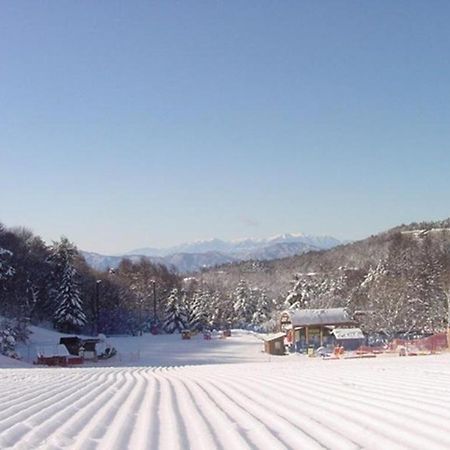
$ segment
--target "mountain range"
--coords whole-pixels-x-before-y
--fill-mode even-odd
[[[104,270],[117,267],[122,259],[126,257],[132,260],[137,260],[143,257],[148,257],[151,261],[174,267],[180,272],[184,273],[197,271],[201,269],[229,263],[250,260],[269,260],[302,254],[309,251],[329,249],[343,243],[332,236],[315,236],[298,233],[296,234],[284,234],[265,239],[245,239],[230,241],[214,239],[191,242],[167,248],[153,248],[147,247],[133,250],[122,255],[110,256],[84,251],[83,255],[90,266],[98,270]]]

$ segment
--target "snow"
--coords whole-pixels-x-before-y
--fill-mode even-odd
[[[263,345],[261,340],[256,339],[251,333],[233,331],[232,338],[220,339],[216,333],[211,340],[204,340],[201,333],[188,340],[182,340],[180,334],[151,336],[145,335],[141,337],[120,337],[108,339],[119,352],[118,361],[114,365],[124,365],[137,364],[147,366],[167,366],[236,363],[267,361],[269,357],[262,352]],[[138,359],[131,361],[128,360],[136,354]]]
[[[327,360],[296,355],[275,357],[261,353],[262,341],[253,334],[235,331],[231,338],[206,341],[199,336],[183,342],[179,335],[110,338],[123,355],[138,347],[141,356],[134,367],[33,368],[8,367],[0,370],[0,388],[2,403],[0,414],[0,449],[103,449],[107,450],[140,449],[332,449],[450,449],[450,354],[410,357],[379,357],[371,359]],[[33,346],[57,338],[57,333],[35,330]]]
[[[25,368],[29,367],[29,364],[25,362],[11,358],[5,356],[0,354],[0,370],[6,368]]]
[[[37,347],[37,353],[41,356],[47,357],[56,356],[68,356],[70,355],[68,351],[66,346],[61,344],[57,344],[59,345],[49,346],[45,346]]]
[[[326,309],[297,309],[287,310],[282,313],[290,317],[291,322],[295,326],[327,325],[345,324],[353,322],[345,308],[328,308]]]
[[[266,336],[263,336],[263,338],[265,341],[269,341],[281,338],[286,336],[286,333],[282,332],[278,332],[280,333],[267,334]]]
[[[128,366],[173,366],[184,365],[240,363],[250,362],[267,361],[269,357],[262,352],[263,346],[262,340],[255,338],[254,333],[244,331],[232,330],[232,338],[224,339],[219,339],[219,335],[215,333],[212,340],[204,340],[201,332],[189,340],[182,340],[180,334],[158,335],[145,334],[141,336],[124,336],[108,337],[107,342],[116,348],[118,353],[115,358],[91,364],[97,366],[101,365]],[[32,326],[29,345],[20,344],[16,347],[19,353],[27,362],[32,363],[36,358],[36,353],[46,348],[50,349],[54,353],[61,336],[71,336],[51,330]],[[88,337],[79,335],[79,337]]]
[[[364,335],[362,332],[360,328],[335,328],[335,329],[331,331],[338,340],[347,339],[364,339]]]

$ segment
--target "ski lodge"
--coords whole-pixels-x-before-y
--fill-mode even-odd
[[[333,329],[346,329],[355,327],[356,323],[348,313],[345,308],[330,308],[326,309],[307,309],[287,310],[280,314],[280,330],[286,333],[288,341],[293,345],[297,351],[311,347],[317,348],[321,346],[331,345],[336,342],[336,337],[333,333]],[[348,334],[347,338],[352,338]],[[358,338],[362,335],[357,334]]]

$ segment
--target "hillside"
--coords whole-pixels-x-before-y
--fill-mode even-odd
[[[106,271],[111,268],[115,269],[119,266],[122,260],[128,259],[133,262],[137,262],[144,258],[155,264],[161,264],[169,268],[174,268],[181,273],[187,273],[199,270],[205,267],[212,267],[218,265],[239,261],[239,259],[228,256],[219,252],[213,251],[202,253],[178,253],[166,256],[149,256],[141,254],[137,254],[120,256],[111,256],[90,252],[82,251],[81,253],[89,266],[94,269],[100,271]]]
[[[321,251],[313,251],[297,256],[269,261],[251,261],[228,265],[206,271],[201,276],[205,283],[222,286],[225,290],[233,290],[240,279],[245,279],[249,285],[263,289],[280,303],[289,296],[289,305],[319,307],[346,306],[353,310],[377,311],[369,315],[373,328],[390,329],[424,329],[428,331],[445,326],[447,302],[446,296],[450,283],[450,220],[439,222],[403,225],[360,241]]]

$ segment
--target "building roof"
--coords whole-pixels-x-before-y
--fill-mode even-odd
[[[280,332],[278,333],[270,334],[262,338],[266,341],[271,341],[279,339],[286,337],[286,333],[282,332]]]
[[[345,308],[329,308],[327,309],[305,309],[289,310],[281,314],[283,315],[288,314],[290,318],[291,322],[294,327],[299,326],[328,325],[350,324],[354,322],[347,312]]]
[[[53,345],[41,346],[37,348],[37,352],[38,356],[48,357],[59,356],[68,356],[70,355],[65,345],[61,344],[56,344],[58,345]]]
[[[364,339],[364,336],[360,328],[335,328],[332,332],[336,338],[337,340],[352,339]]]

